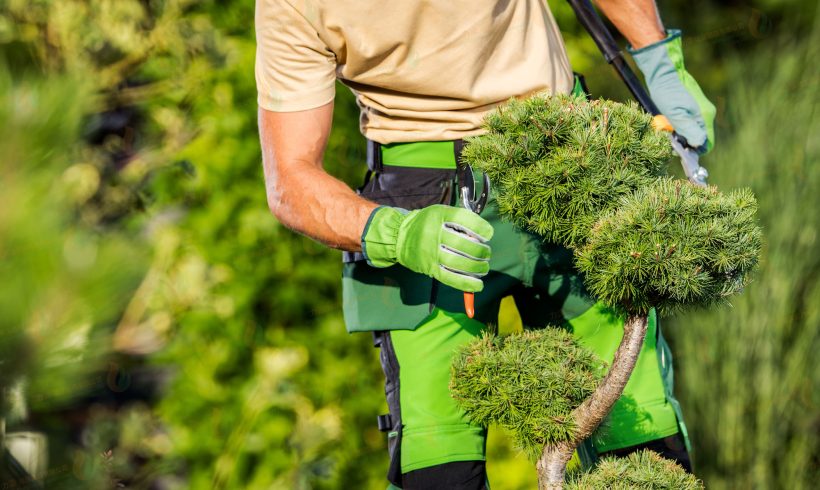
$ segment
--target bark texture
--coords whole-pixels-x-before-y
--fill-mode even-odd
[[[623,392],[634,368],[645,338],[648,319],[647,315],[629,315],[625,321],[623,338],[616,352],[610,369],[591,397],[572,412],[577,426],[574,441],[545,446],[541,456],[536,465],[539,482],[539,490],[558,490],[563,488],[566,466],[578,444],[591,435],[604,419]]]

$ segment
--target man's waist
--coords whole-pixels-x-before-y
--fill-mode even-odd
[[[381,144],[371,140],[367,140],[367,161],[369,169],[376,172],[383,172],[386,167],[439,169],[454,170],[464,144],[462,139],[448,141],[425,141],[402,143]]]

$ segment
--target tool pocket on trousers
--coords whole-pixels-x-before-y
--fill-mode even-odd
[[[362,253],[344,252],[343,257],[343,310],[346,327],[349,332],[381,330],[414,329],[429,315],[433,284],[431,277],[413,272],[398,264],[385,268],[378,268],[368,265]],[[385,167],[384,172],[376,173],[358,190],[361,196],[379,204],[413,210],[436,204],[451,204],[455,171],[447,169],[431,169],[400,167]]]
[[[411,210],[423,208],[435,204],[450,204],[455,170],[439,169],[430,169],[406,167],[386,167],[383,172],[377,173],[362,186],[358,192],[362,197],[379,204]]]

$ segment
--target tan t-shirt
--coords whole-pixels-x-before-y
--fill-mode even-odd
[[[361,109],[361,130],[366,137],[382,143],[450,140],[480,133],[481,120],[485,113],[511,97],[524,96],[540,90],[569,94],[573,84],[573,77],[560,33],[544,0],[256,0],[256,23],[257,45],[256,72],[259,106],[270,111],[285,112],[311,109],[328,103],[334,96],[334,83],[337,78],[354,91]]]

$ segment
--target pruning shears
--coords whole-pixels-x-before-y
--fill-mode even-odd
[[[477,196],[473,170],[470,165],[460,162],[457,164],[457,175],[459,190],[459,196],[464,207],[477,214],[481,213],[485,206],[487,201],[490,189],[490,181],[487,175],[483,172],[483,185]],[[464,292],[464,300],[465,312],[469,318],[473,318],[475,313],[474,293],[470,292]]]
[[[604,23],[593,7],[589,0],[568,0],[578,20],[589,33],[609,64],[613,66],[633,96],[645,111],[654,116],[652,125],[657,128],[668,132],[671,145],[680,158],[683,169],[689,181],[696,185],[706,187],[707,170],[699,164],[699,155],[695,148],[691,147],[683,136],[676,133],[666,117],[662,115],[637,77],[625,60],[616,42]]]

